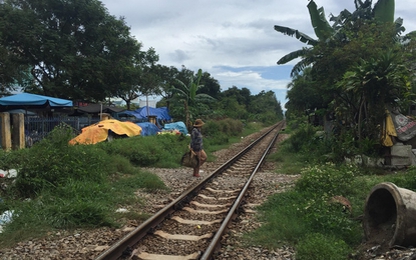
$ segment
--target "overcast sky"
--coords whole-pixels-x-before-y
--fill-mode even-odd
[[[195,72],[200,68],[219,81],[222,92],[233,86],[240,88],[247,87],[254,96],[261,91],[273,91],[282,105],[286,102],[286,87],[290,80],[290,73],[293,64],[277,66],[276,62],[284,55],[305,46],[296,39],[275,31],[274,25],[290,27],[301,31],[312,37],[316,38],[312,28],[307,7],[309,0],[156,0],[100,0],[111,14],[118,18],[124,17],[127,25],[131,28],[131,33],[137,40],[143,44],[143,50],[153,47],[158,55],[160,64],[181,69],[182,65]],[[405,33],[416,30],[416,6],[414,0],[396,0],[395,20],[399,17],[404,18]],[[315,0],[318,7],[324,7],[325,13],[328,19],[330,14],[338,15],[344,9],[354,12],[354,0]]]

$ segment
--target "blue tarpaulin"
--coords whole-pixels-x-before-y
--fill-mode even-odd
[[[179,121],[174,123],[165,124],[163,128],[165,130],[177,130],[183,134],[188,134],[188,131],[184,123],[184,122]]]
[[[162,120],[169,121],[172,119],[170,115],[169,114],[167,107],[154,108],[145,106],[145,107],[140,108],[133,111],[124,111],[120,113],[119,114],[119,115],[124,114],[130,115],[135,117],[139,119],[147,119],[149,115],[150,116],[155,116],[158,120]]]
[[[141,136],[145,136],[156,135],[160,130],[155,124],[148,122],[144,122],[140,123],[135,123],[142,128],[141,135]]]
[[[0,105],[5,106],[11,106],[15,107],[20,106],[20,107],[31,106],[43,106],[48,105],[51,107],[72,107],[74,103],[70,100],[68,100],[57,98],[27,93],[21,93],[17,94],[0,98]]]

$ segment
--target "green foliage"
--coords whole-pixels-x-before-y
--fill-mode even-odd
[[[283,113],[280,102],[276,98],[275,93],[272,91],[264,92],[266,91],[262,91],[251,99],[250,106],[246,108],[251,115],[251,120],[256,120],[266,124],[273,124],[283,119]]]
[[[271,197],[263,204],[259,207],[261,214],[261,220],[267,223],[245,237],[253,243],[258,243],[272,248],[277,246],[282,243],[296,244],[308,228],[308,223],[305,222],[297,209],[298,205],[304,200],[300,193],[289,191]]]
[[[204,141],[204,144],[209,145],[218,145],[229,144],[229,137],[241,136],[243,129],[243,124],[240,120],[236,120],[228,118],[223,120],[213,121],[208,121],[204,126],[202,131],[204,136],[207,137]]]
[[[295,190],[284,193],[279,193],[274,195],[269,198],[268,202],[260,207],[267,221],[266,225],[256,232],[257,240],[264,242],[265,237],[276,236],[275,240],[270,241],[287,241],[295,245],[304,234],[320,232],[333,236],[352,246],[358,244],[361,238],[361,233],[359,230],[359,224],[351,219],[348,211],[340,205],[331,202],[331,198],[335,196],[343,196],[348,197],[355,192],[351,185],[356,175],[356,168],[352,167],[348,168],[340,168],[333,165],[329,164],[324,166],[318,165],[304,169],[301,174],[301,178],[296,183]],[[267,232],[263,235],[259,235],[263,232]]]
[[[351,165],[347,166],[337,165],[330,163],[325,164],[313,165],[302,169],[301,174],[301,178],[297,181],[295,189],[300,192],[304,192],[314,194],[316,194],[320,197],[326,197],[325,199],[329,198],[336,195],[342,195],[350,193],[350,186],[353,179],[357,174],[357,168]],[[339,194],[340,192],[345,194]]]
[[[178,104],[183,105],[184,109],[185,119],[184,118],[185,124],[190,131],[191,127],[191,120],[195,119],[195,113],[191,114],[192,108],[196,109],[198,104],[216,101],[215,99],[209,95],[204,93],[199,93],[199,89],[203,87],[200,83],[202,76],[202,70],[200,69],[198,70],[197,75],[194,76],[192,71],[186,69],[182,69],[188,74],[186,77],[186,81],[183,81],[178,78],[176,80],[178,84],[173,86],[172,86],[171,90],[173,94],[171,100],[174,104]]]
[[[16,178],[15,189],[20,192],[24,196],[33,197],[44,189],[49,189],[65,185],[68,180],[72,178],[80,180],[102,182],[109,164],[111,160],[109,155],[104,151],[93,146],[70,146],[67,144],[69,137],[66,133],[67,129],[58,129],[45,139],[35,146],[31,148],[25,163],[20,165],[18,178]],[[63,135],[58,134],[63,131]]]
[[[96,144],[110,155],[120,155],[126,158],[134,165],[143,167],[152,165],[162,167],[179,167],[178,163],[183,153],[183,147],[187,147],[189,143],[189,137],[185,137],[181,135],[174,135],[167,134],[163,135],[145,136],[147,137],[140,136],[124,139],[119,139],[112,142],[105,142]]]
[[[301,260],[308,260],[312,259],[317,260],[344,260],[348,259],[348,253],[351,251],[347,244],[343,241],[335,238],[326,236],[320,233],[313,233],[307,235],[301,240],[297,246],[296,255],[296,259]]]
[[[134,175],[129,176],[121,178],[114,184],[113,189],[117,190],[122,189],[130,189],[132,193],[138,189],[144,189],[150,192],[158,191],[167,189],[162,180],[156,175],[150,172],[146,171],[139,171]]]
[[[396,50],[389,49],[374,57],[369,58],[366,60],[361,60],[359,64],[352,67],[345,73],[343,79],[338,82],[338,86],[341,92],[342,98],[337,102],[336,117],[344,119],[343,129],[347,126],[355,137],[356,142],[354,146],[359,148],[363,152],[367,152],[373,150],[375,145],[380,144],[380,125],[385,118],[385,110],[388,108],[396,108],[408,103],[412,95],[410,92],[409,72],[403,61],[403,53]],[[368,144],[372,145],[369,148]]]
[[[104,226],[116,227],[127,218],[143,218],[142,214],[133,210],[129,216],[113,214],[117,206],[121,205],[134,208],[134,206],[142,203],[135,193],[139,188],[150,192],[167,190],[161,179],[150,172],[142,171],[131,164],[129,159],[125,157],[120,153],[108,154],[104,148],[118,147],[117,143],[141,146],[134,138],[124,139],[119,139],[99,145],[67,145],[72,136],[70,129],[63,127],[57,127],[47,138],[35,144],[33,148],[7,152],[0,152],[1,164],[1,169],[18,169],[18,176],[13,182],[9,179],[0,179],[3,184],[7,185],[7,190],[0,190],[0,196],[3,201],[0,205],[0,212],[7,210],[14,210],[13,221],[4,226],[4,232],[0,234],[0,246],[9,246],[21,240],[41,236],[53,229],[62,229],[85,228]],[[160,144],[167,147],[163,149],[167,153],[181,150],[180,136],[157,136],[153,141],[158,148]],[[175,157],[175,165],[179,166],[179,159]],[[163,154],[166,158],[172,155]]]
[[[109,14],[100,1],[26,0],[19,0],[15,1],[4,1],[0,6],[0,30],[3,34],[0,38],[0,46],[8,50],[4,54],[8,63],[5,71],[11,70],[7,77],[2,79],[2,84],[19,82],[23,88],[29,92],[46,94],[58,97],[69,97],[82,100],[103,100],[110,96],[115,96],[120,88],[130,88],[138,79],[137,71],[133,69],[134,56],[138,53],[141,45],[130,35],[130,30],[123,19],[119,19]]]
[[[393,174],[391,174],[384,176],[385,181],[394,183],[395,184],[399,187],[405,188],[411,190],[416,191],[416,168],[415,166],[411,166],[405,171],[400,172]]]
[[[28,159],[29,155],[29,151],[28,149],[24,149],[18,150],[11,152],[7,152],[2,149],[0,149],[0,169],[6,170],[11,169],[19,169]]]
[[[143,202],[141,198],[136,195],[136,191],[140,189],[150,193],[155,192],[167,192],[167,188],[159,177],[147,171],[142,170],[135,166],[174,167],[179,167],[180,157],[187,148],[190,141],[189,137],[181,135],[161,135],[120,139],[116,139],[110,142],[104,142],[93,145],[68,145],[68,141],[73,137],[72,129],[65,127],[57,127],[47,138],[35,144],[33,148],[7,152],[0,151],[0,165],[2,169],[18,169],[19,173],[15,180],[7,179],[0,179],[0,183],[8,185],[6,190],[0,189],[0,196],[3,201],[0,205],[0,212],[7,210],[14,210],[13,221],[6,225],[0,236],[0,247],[11,246],[20,241],[47,235],[51,230],[62,229],[91,228],[104,226],[117,227],[127,220],[132,219],[145,219],[146,215],[137,210]],[[226,135],[222,131],[238,134],[238,137],[227,138],[227,141],[238,140],[245,135],[262,128],[260,123],[249,123],[243,132],[241,128],[242,124],[230,119],[217,125],[221,131],[212,133]],[[121,206],[128,208],[129,214],[115,214],[116,209]],[[210,137],[206,137],[208,147]],[[125,151],[130,150],[132,154]],[[142,152],[146,150],[151,152]]]
[[[293,52],[281,58],[277,63],[282,64],[298,57],[302,57],[301,61],[293,67],[292,74],[293,80],[288,86],[288,100],[286,104],[288,118],[294,115],[300,115],[307,109],[321,109],[336,116],[336,122],[340,123],[338,131],[334,137],[334,144],[343,149],[336,155],[337,159],[357,153],[371,155],[377,154],[380,133],[386,107],[402,108],[406,112],[413,93],[411,87],[414,75],[411,70],[410,57],[414,51],[414,46],[410,47],[402,41],[408,37],[399,37],[404,30],[400,18],[393,22],[394,12],[394,1],[388,0],[380,0],[372,7],[369,1],[356,1],[356,8],[353,12],[343,11],[336,17],[331,15],[332,27],[328,23],[324,15],[323,8],[318,10],[316,5],[312,0],[308,5],[311,21],[319,40],[314,40],[296,30],[287,27],[275,26],[275,30],[289,36],[293,36],[312,47]],[[354,139],[343,139],[345,132],[350,132]]]
[[[313,111],[316,109],[324,108],[325,102],[324,101],[325,95],[319,92],[317,84],[313,81],[312,71],[311,67],[309,67],[304,69],[303,73],[295,76],[292,80],[287,86],[287,96],[288,102],[284,105],[288,110],[293,112],[296,111],[303,114],[307,111]]]
[[[273,248],[288,243],[297,249],[296,259],[348,259],[348,255],[353,251],[357,251],[363,237],[361,222],[356,220],[363,215],[366,198],[373,187],[382,182],[392,182],[398,186],[412,190],[416,190],[416,167],[411,167],[402,171],[394,172],[371,168],[359,167],[342,163],[323,163],[319,150],[321,146],[317,143],[316,148],[307,153],[302,148],[299,153],[292,149],[291,139],[295,134],[280,145],[276,156],[269,157],[283,165],[275,171],[290,174],[296,173],[300,174],[300,178],[296,181],[295,187],[284,193],[277,193],[270,197],[266,203],[259,207],[261,213],[260,220],[265,223],[262,227],[246,236],[247,240]],[[335,196],[341,196],[349,200],[350,208],[334,200]],[[311,140],[316,136],[310,135]],[[305,140],[306,143],[314,141]]]
[[[97,203],[97,200],[77,200],[75,204],[73,200],[62,200],[58,198],[52,203],[48,203],[46,207],[41,210],[47,216],[47,220],[51,227],[56,228],[63,229],[95,227],[100,226],[113,226],[114,224],[107,212],[108,208],[102,203]]]
[[[290,139],[288,141],[290,144],[290,148],[294,152],[310,152],[317,149],[316,149],[316,145],[323,139],[322,136],[317,135],[316,132],[317,132],[319,128],[315,127],[310,124],[303,124],[305,123],[298,125],[297,130],[292,134]]]
[[[305,145],[305,143],[310,141],[313,138],[311,138],[315,133],[315,129],[309,124],[304,127],[300,128],[294,133],[293,134],[289,141],[294,152],[298,152],[302,150]]]

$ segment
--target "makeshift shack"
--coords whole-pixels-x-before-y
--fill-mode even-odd
[[[167,108],[167,107],[154,108],[152,107],[144,106],[144,107],[131,111],[128,110],[117,113],[117,117],[115,118],[129,117],[133,117],[137,120],[141,122],[146,122],[151,120],[148,119],[152,118],[155,118],[155,124],[160,128],[162,128],[164,124],[171,121],[172,119]]]
[[[0,98],[0,111],[5,111],[13,109],[26,109],[33,108],[31,109],[48,108],[60,108],[64,107],[68,108],[72,108],[73,104],[71,100],[69,100],[52,97],[40,95],[27,93],[20,93],[17,94]]]

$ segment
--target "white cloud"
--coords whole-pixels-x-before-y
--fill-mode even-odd
[[[256,94],[262,90],[276,92],[277,98],[282,102],[285,98],[285,89],[289,81],[289,69],[286,75],[279,73],[283,66],[275,64],[282,56],[305,46],[296,39],[274,31],[274,25],[280,25],[297,29],[315,38],[308,11],[306,6],[309,2],[305,0],[294,0],[289,2],[278,0],[169,0],[102,0],[111,15],[125,17],[127,25],[131,27],[131,32],[143,45],[145,50],[152,46],[159,55],[161,64],[179,68],[183,65],[189,69],[196,71],[200,68],[208,72],[219,81],[223,90],[233,86],[250,88],[252,94]],[[412,0],[401,0],[396,2],[396,17],[404,18],[404,25],[407,33],[416,29],[416,19],[414,15],[416,8]],[[351,11],[355,9],[353,0],[346,1],[328,0],[314,0],[319,7],[323,6],[327,17],[331,14],[337,15],[344,9]],[[276,72],[276,77],[264,77],[262,70],[267,67]]]

